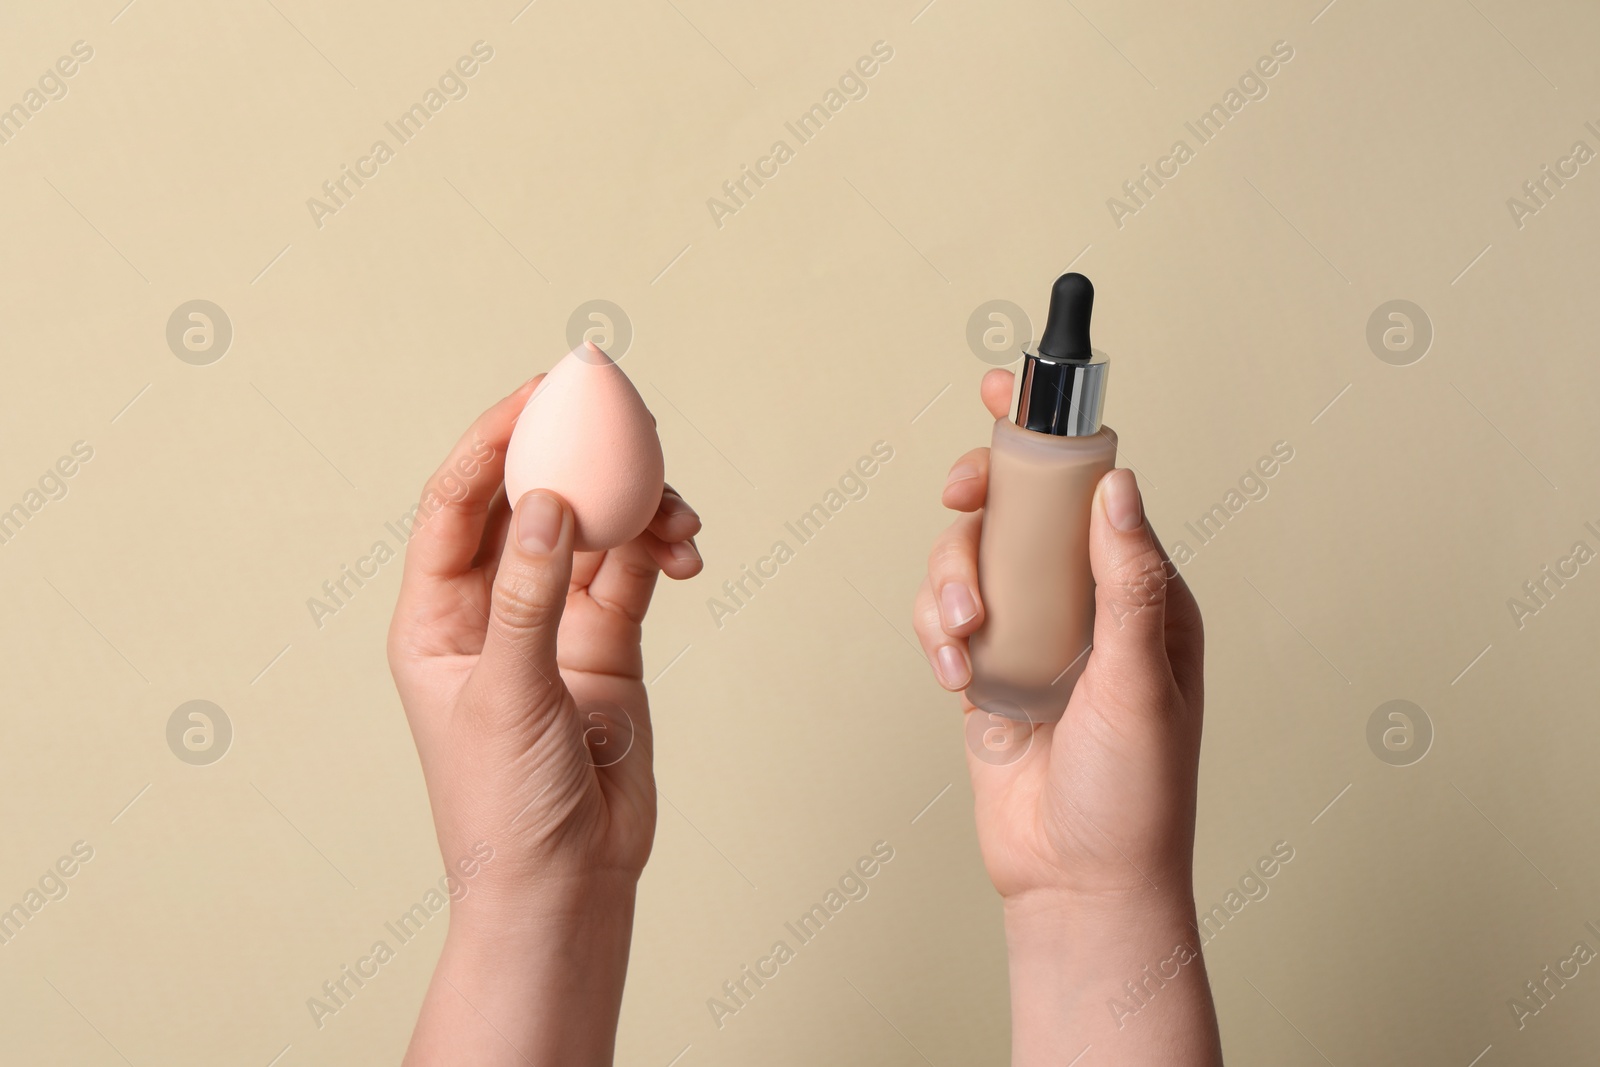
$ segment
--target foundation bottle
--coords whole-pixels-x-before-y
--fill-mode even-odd
[[[1014,419],[997,419],[992,436],[988,496],[983,513],[979,554],[979,585],[986,616],[984,624],[971,638],[972,679],[965,694],[978,709],[1013,720],[1058,721],[1089,658],[1095,611],[1095,589],[1089,564],[1088,537],[1092,498],[1099,480],[1114,467],[1117,437],[1100,423],[1109,366],[1106,356],[1091,349],[1089,331],[1094,287],[1084,275],[1068,272],[1054,283],[1046,327],[1034,352],[1024,355]]]

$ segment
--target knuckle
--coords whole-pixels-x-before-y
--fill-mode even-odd
[[[526,630],[538,627],[551,617],[558,605],[559,593],[545,576],[531,572],[524,568],[503,566],[493,588],[491,599],[491,615],[503,626],[513,630]]]
[[[1159,550],[1152,545],[1121,561],[1111,582],[1100,585],[1099,590],[1105,602],[1119,617],[1165,604],[1172,576],[1171,568]]]
[[[408,620],[403,619],[401,612],[398,608],[391,620],[386,636],[385,649],[387,662],[392,675],[399,681],[410,677],[418,659],[414,635]]]
[[[400,636],[396,626],[392,624],[387,634],[385,647],[387,663],[392,673],[397,673],[407,665],[407,658],[403,650]]]
[[[964,520],[958,520],[938,535],[930,549],[928,559],[929,574],[967,573],[975,569],[977,543],[969,524]]]
[[[475,440],[470,449],[458,445],[455,451],[425,481],[419,494],[419,505],[425,509],[436,510],[446,507],[461,505],[471,494],[473,479],[477,477],[485,459],[494,455],[493,448]]]
[[[964,571],[971,568],[973,562],[971,550],[966,542],[950,534],[946,534],[937,540],[930,551],[928,562],[929,571],[933,574],[945,574]]]

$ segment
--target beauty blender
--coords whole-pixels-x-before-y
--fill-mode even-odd
[[[588,342],[561,359],[528,399],[509,441],[504,477],[508,498],[514,504],[530,489],[550,489],[568,502],[575,515],[576,548],[581,551],[606,550],[625,543],[642,532],[658,510],[664,487],[664,458],[652,415],[627,375],[599,348]]]

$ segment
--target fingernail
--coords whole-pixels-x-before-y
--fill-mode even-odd
[[[979,477],[979,470],[975,465],[968,463],[960,463],[951,469],[945,487],[947,489],[959,482]]]
[[[687,541],[677,542],[670,545],[670,553],[673,561],[699,561],[701,557],[692,541]]]
[[[962,582],[950,582],[943,587],[940,596],[940,606],[943,625],[947,631],[957,628],[972,620],[977,614],[977,603],[970,590]]]
[[[970,677],[970,668],[965,654],[955,645],[944,645],[937,650],[935,658],[937,675],[946,689],[957,690],[965,687]]]
[[[1143,520],[1142,500],[1133,471],[1124,468],[1114,470],[1106,479],[1103,491],[1103,502],[1107,516],[1114,528],[1123,532],[1133,532],[1139,528]]]
[[[517,515],[517,532],[518,542],[524,551],[537,554],[548,553],[553,549],[560,535],[562,520],[562,506],[552,497],[543,493],[531,492],[523,497]]]

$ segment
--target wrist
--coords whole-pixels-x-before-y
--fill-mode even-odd
[[[1195,955],[1199,950],[1192,893],[1186,889],[1144,896],[1086,897],[1074,894],[1028,893],[1006,899],[1004,914],[1013,983],[1024,981],[1024,994],[1041,989],[1105,987],[1120,988],[1124,980],[1134,978],[1158,951],[1163,958],[1178,944],[1187,944]]]
[[[1045,888],[1033,889],[1005,896],[1003,902],[1007,928],[1018,927],[1037,928],[1039,932],[1058,931],[1063,933],[1102,929],[1108,933],[1129,932],[1178,919],[1192,923],[1195,915],[1195,905],[1188,872],[1177,872],[1163,879],[1165,886],[1147,884],[1139,888],[1095,891]]]
[[[538,892],[474,893],[453,907],[449,930],[406,1064],[416,1067],[462,1062],[464,1033],[474,1042],[468,1061],[481,1065],[555,1063],[577,1067],[609,1067],[613,1058],[616,1029],[626,975],[635,904],[635,881],[630,878],[541,885]]]
[[[451,904],[449,939],[463,948],[494,954],[538,952],[572,937],[590,937],[595,930],[631,924],[637,892],[637,875],[620,873],[589,874],[542,877],[536,884],[511,886],[489,884],[476,888]]]
[[[1098,1063],[1220,1064],[1214,1016],[1191,892],[1186,881],[1180,889],[1102,896],[1034,892],[1009,898],[1005,904],[1013,1025],[1013,1065],[1061,1062],[1093,1044]]]

